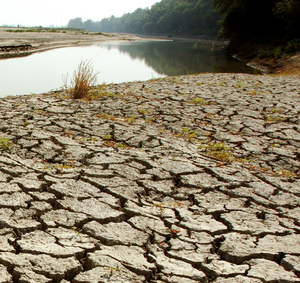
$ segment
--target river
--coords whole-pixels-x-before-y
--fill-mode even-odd
[[[129,81],[146,80],[160,77],[200,73],[255,73],[255,70],[245,65],[246,64],[228,56],[225,51],[224,46],[208,41],[182,40],[168,41],[132,41],[128,42],[122,41],[101,42],[86,46],[69,47],[61,48],[39,53],[35,53],[28,56],[4,59],[0,60],[0,97],[4,97],[10,95],[19,95],[35,93],[41,93],[61,88],[64,82],[63,77],[68,77],[70,81],[74,71],[82,60],[90,60],[94,67],[94,72],[100,72],[98,76],[98,83],[117,83]]]

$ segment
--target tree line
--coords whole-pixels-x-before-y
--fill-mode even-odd
[[[150,8],[142,9],[140,8],[131,13],[127,13],[120,17],[116,17],[112,16],[97,22],[89,20],[83,22],[81,18],[71,19],[68,24],[68,27],[73,28],[81,28],[92,31],[103,32],[119,32],[130,33],[149,34],[166,35],[170,34],[187,35],[205,35],[216,36],[220,28],[220,23],[219,12],[213,10],[212,4],[212,0],[163,0],[155,4]]]
[[[284,52],[294,52],[300,49],[300,0],[213,0],[213,5],[214,9],[220,12],[221,20],[221,26],[220,35],[231,40],[231,46],[246,46],[249,48],[252,43],[254,46],[261,45],[266,45],[267,49],[273,48],[274,55]]]
[[[144,34],[165,35],[199,35],[220,36],[230,40],[232,46],[236,47],[247,46],[254,46],[256,54],[258,49],[257,44],[271,46],[275,55],[284,52],[294,52],[300,49],[300,0],[161,0],[150,8],[142,9],[140,8],[131,13],[127,13],[120,17],[116,17],[112,16],[96,22],[89,20],[83,22],[81,18],[71,19],[67,26],[71,28],[80,28],[92,31],[103,32],[118,32]]]

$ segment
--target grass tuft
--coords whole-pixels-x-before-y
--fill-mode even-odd
[[[77,70],[74,71],[73,77],[71,81],[71,86],[68,90],[68,95],[73,99],[83,99],[88,97],[89,93],[92,89],[92,87],[96,85],[97,81],[97,76],[100,72],[94,73],[93,65],[92,67],[91,61],[85,60],[86,61],[81,61],[79,65],[78,66]],[[67,82],[65,82],[66,87],[67,86]]]

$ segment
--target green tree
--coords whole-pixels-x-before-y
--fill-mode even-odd
[[[287,41],[299,35],[300,19],[300,0],[283,0],[281,1],[275,0],[213,0],[213,5],[215,9],[219,11],[222,17],[221,25],[222,23],[221,35],[226,37],[243,41],[248,40],[251,38],[258,42],[264,42]]]
[[[276,3],[275,7],[273,9],[274,13],[280,18],[284,20],[286,24],[286,31],[289,36],[293,36],[300,37],[300,0],[284,0]]]
[[[84,27],[86,29],[105,32],[120,32],[137,33],[164,34],[209,35],[216,36],[220,27],[219,22],[219,12],[213,11],[212,6],[212,0],[163,0],[155,4],[151,8],[143,9],[139,8],[132,13],[128,13],[119,18],[113,17],[107,18],[95,23],[87,22],[81,23]],[[79,25],[78,20],[70,20],[68,27],[74,27]]]

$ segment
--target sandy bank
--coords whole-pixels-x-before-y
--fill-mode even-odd
[[[68,29],[64,30],[58,29],[55,33],[49,30],[38,32],[32,32],[28,29],[6,28],[0,28],[0,57],[10,57],[33,53],[34,52],[39,52],[55,48],[88,44],[101,41],[124,40],[131,41],[154,40],[159,40],[157,39],[147,39],[132,35],[124,34],[106,34],[91,32],[76,30],[70,30]],[[19,31],[24,30],[23,33]]]

